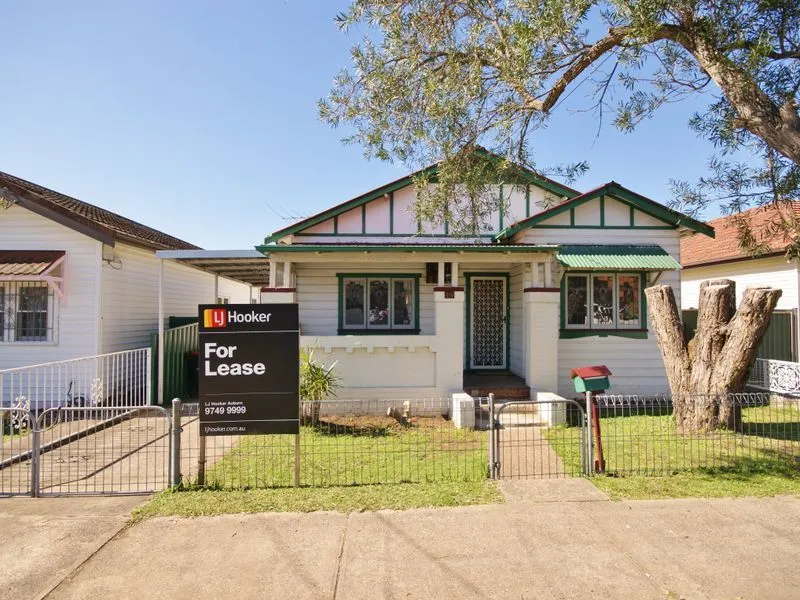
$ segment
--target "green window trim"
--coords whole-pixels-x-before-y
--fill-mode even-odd
[[[600,329],[591,330],[579,329],[561,329],[559,332],[559,339],[573,339],[589,337],[619,337],[631,339],[647,339],[649,331],[646,329],[608,329],[604,330]]]
[[[338,300],[337,304],[338,320],[337,335],[417,335],[421,332],[420,321],[420,283],[421,275],[417,273],[337,273],[338,283]],[[412,327],[393,328],[392,320],[390,315],[388,328],[370,328],[367,324],[363,328],[355,327],[346,327],[344,323],[344,283],[345,279],[386,279],[390,281],[390,295],[392,287],[392,280],[409,279],[414,280],[413,317]],[[366,298],[365,312],[368,311],[369,293],[365,288]]]
[[[647,272],[633,271],[620,271],[568,270],[563,273],[560,283],[560,310],[559,339],[571,339],[587,337],[606,337],[610,336],[637,339],[648,339],[647,305],[645,291]],[[618,315],[618,275],[637,275],[639,280],[640,328],[621,328],[617,327],[597,328],[591,328],[591,302],[587,298],[587,321],[589,327],[567,326],[566,319],[567,308],[566,295],[566,284],[568,275],[582,275],[587,276],[587,289],[591,289],[591,276],[592,275],[614,275],[614,301],[615,321]]]

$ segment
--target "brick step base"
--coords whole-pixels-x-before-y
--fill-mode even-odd
[[[513,387],[507,387],[503,388],[499,387],[473,388],[465,389],[465,392],[474,397],[488,397],[490,393],[494,394],[496,400],[526,400],[530,398],[530,387],[515,386]]]

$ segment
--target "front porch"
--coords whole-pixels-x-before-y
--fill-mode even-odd
[[[504,400],[525,400],[530,398],[530,387],[523,378],[508,371],[497,372],[475,371],[465,371],[463,375],[463,391],[473,397],[486,397],[490,394],[494,394],[497,399]]]

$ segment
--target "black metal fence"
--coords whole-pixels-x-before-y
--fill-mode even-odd
[[[181,463],[185,483],[228,489],[292,486],[296,483],[303,486],[332,486],[370,484],[469,481],[480,481],[488,476],[488,445],[486,413],[476,410],[476,427],[456,428],[449,416],[451,402],[449,398],[403,400],[335,400],[327,402],[303,402],[304,421],[300,435],[266,435],[199,437],[196,416],[184,419]]]
[[[599,414],[600,444],[594,443],[593,454],[595,462],[605,473],[622,476],[631,475],[669,475],[681,472],[702,470],[708,472],[771,472],[800,477],[800,399],[763,394],[730,394],[715,396],[696,395],[677,398],[669,396],[630,396],[604,395],[595,397]],[[729,413],[729,418],[716,419],[722,426],[699,428],[695,426],[699,414],[713,417],[720,412]],[[676,418],[674,405],[684,403],[686,418]]]

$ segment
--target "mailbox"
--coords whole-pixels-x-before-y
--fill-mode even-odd
[[[598,392],[608,390],[610,386],[609,376],[613,374],[605,365],[597,365],[595,366],[590,366],[574,368],[570,373],[574,385],[575,391],[580,393],[587,392]]]

